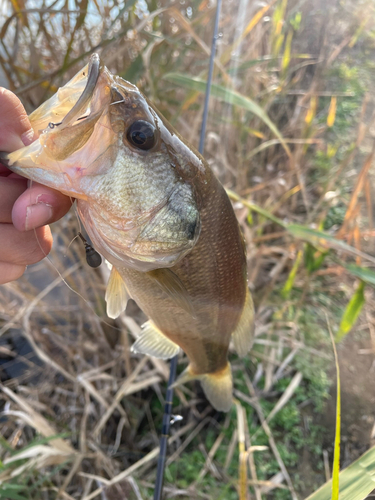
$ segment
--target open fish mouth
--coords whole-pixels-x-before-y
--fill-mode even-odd
[[[38,138],[32,144],[11,153],[0,153],[0,160],[14,172],[61,192],[76,199],[87,200],[90,195],[87,188],[82,186],[85,176],[103,173],[115,162],[118,151],[114,149],[119,138],[117,132],[112,129],[109,108],[113,100],[112,91],[115,85],[116,79],[100,61],[99,55],[95,53],[90,58],[89,63],[49,99],[40,106],[29,116],[30,124]],[[122,80],[125,85],[135,89],[131,84]]]
[[[99,55],[95,53],[91,56],[88,64],[78,73],[63,87],[59,89],[54,95],[35,110],[29,117],[31,125],[35,133],[39,135],[46,129],[52,129],[58,125],[61,129],[71,124],[77,120],[85,118],[84,113],[90,111],[89,107],[101,72],[103,68],[101,65]],[[10,153],[0,152],[0,157],[4,163],[8,162],[11,165],[13,161]]]
[[[98,85],[98,80],[104,69],[100,61],[99,55],[95,53],[91,56],[88,64],[54,95],[34,111],[29,117],[32,128],[40,138],[30,145],[11,153],[0,152],[1,162],[9,167],[12,171],[30,179],[59,190],[68,196],[80,197],[80,193],[71,188],[67,169],[55,163],[67,159],[75,151],[83,147],[89,138],[93,128],[87,124],[94,125],[100,116],[100,111],[95,113],[92,108],[92,100]],[[77,124],[82,124],[86,122],[85,131],[75,129]]]

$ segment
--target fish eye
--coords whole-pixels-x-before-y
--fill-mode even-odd
[[[128,140],[130,144],[139,149],[144,150],[149,150],[155,145],[156,141],[155,127],[147,121],[139,120],[132,123],[128,129],[126,135]]]

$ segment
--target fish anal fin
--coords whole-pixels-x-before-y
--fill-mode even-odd
[[[124,281],[120,274],[115,267],[112,267],[106,290],[105,298],[107,305],[107,313],[108,317],[115,319],[125,310],[127,303],[128,299],[130,298]]]
[[[174,272],[167,268],[156,269],[147,273],[149,277],[153,279],[162,290],[181,308],[190,314],[194,319],[194,309],[190,297],[186,288],[178,276]]]
[[[237,353],[240,357],[244,357],[248,353],[251,348],[253,344],[254,334],[254,308],[252,298],[249,290],[247,289],[246,295],[245,302],[242,314],[236,328],[232,334],[233,341],[235,349]]]
[[[224,369],[213,373],[203,374],[194,374],[189,365],[180,375],[172,386],[173,388],[190,381],[197,380],[200,381],[204,392],[211,405],[218,411],[228,412],[232,406],[233,400],[233,383],[230,363],[228,362]]]
[[[176,355],[180,350],[179,346],[165,336],[152,321],[148,321],[142,326],[142,330],[140,335],[132,346],[131,349],[132,352],[146,354],[161,359],[169,359]]]

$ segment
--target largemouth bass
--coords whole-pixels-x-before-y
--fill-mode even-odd
[[[243,236],[226,192],[201,155],[183,140],[177,132],[135,86],[110,72],[94,53],[89,64],[51,98],[30,115],[30,123],[40,138],[28,146],[2,157],[12,171],[76,198],[78,211],[94,246],[113,265],[106,292],[107,314],[114,319],[125,309],[128,298],[133,298],[150,319],[143,326],[140,336],[132,347],[133,351],[165,359],[173,357],[182,349],[189,358],[189,366],[177,380],[177,384],[198,378],[209,401],[217,410],[228,411],[232,403],[232,378],[227,349],[232,338],[239,356],[244,356],[252,346],[253,304],[247,285],[246,251]]]

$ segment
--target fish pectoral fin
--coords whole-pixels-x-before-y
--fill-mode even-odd
[[[189,366],[184,370],[171,387],[175,388],[180,385],[193,380],[200,380],[204,392],[211,405],[218,411],[228,412],[232,406],[233,400],[233,383],[230,363],[228,362],[225,368],[217,372],[204,374],[194,374]]]
[[[105,298],[107,305],[107,313],[108,317],[115,319],[125,310],[128,300],[130,297],[128,293],[126,285],[123,279],[120,274],[115,267],[112,267],[111,273],[108,282],[106,291]]]
[[[244,307],[243,311],[238,324],[232,335],[234,346],[237,353],[240,357],[244,357],[248,353],[252,346],[254,337],[254,308],[252,298],[249,290],[247,289]]]
[[[174,272],[167,268],[162,269],[156,269],[148,272],[147,275],[156,282],[158,286],[181,308],[190,314],[195,319],[193,304],[186,288],[178,276]]]
[[[148,321],[142,326],[142,330],[140,335],[132,346],[130,351],[137,353],[147,354],[147,355],[162,359],[169,359],[178,354],[180,349],[178,345],[165,336],[152,321]]]

